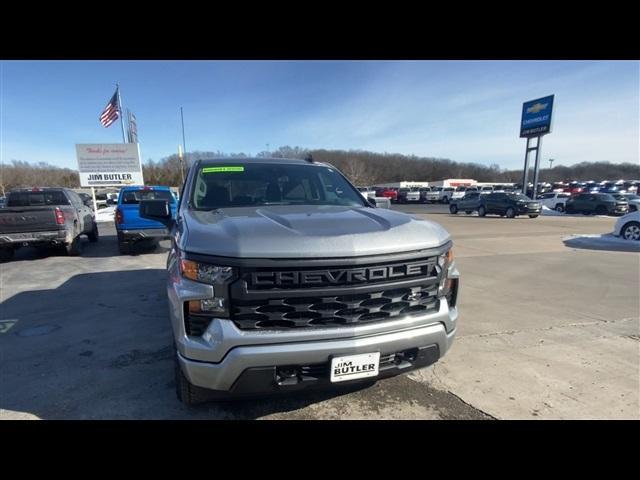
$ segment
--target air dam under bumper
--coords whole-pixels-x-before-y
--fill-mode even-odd
[[[453,342],[455,329],[447,333],[443,323],[438,322],[413,328],[366,336],[326,340],[294,342],[274,344],[238,346],[230,350],[220,362],[216,363],[189,360],[178,352],[178,359],[182,370],[192,384],[231,395],[285,391],[316,386],[325,386],[331,384],[325,375],[304,375],[305,368],[316,366],[316,372],[330,361],[330,357],[373,352],[381,352],[381,358],[396,356],[396,361],[392,364],[383,365],[381,360],[379,376],[345,383],[375,380],[426,366],[433,363],[445,354]],[[278,367],[290,367],[298,370],[302,373],[295,382],[288,381],[279,382]],[[309,376],[311,381],[302,381],[303,376]]]

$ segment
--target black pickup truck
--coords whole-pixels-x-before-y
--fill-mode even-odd
[[[0,260],[10,260],[17,249],[23,246],[44,247],[58,247],[70,255],[80,255],[80,235],[86,234],[91,242],[98,242],[98,230],[93,210],[82,201],[78,194],[66,188],[34,188],[13,190],[7,195],[6,208],[0,209]]]

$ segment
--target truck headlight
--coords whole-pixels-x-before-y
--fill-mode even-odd
[[[450,289],[451,283],[448,278],[448,270],[454,258],[453,249],[451,248],[446,252],[438,256],[438,264],[441,270],[438,292],[439,296],[443,296],[446,295],[446,290]]]
[[[210,316],[229,317],[228,285],[235,277],[234,267],[216,265],[198,262],[181,258],[180,261],[180,272],[183,277],[191,280],[212,285],[214,290],[213,297],[187,301],[186,312],[189,316]]]
[[[184,259],[180,259],[180,270],[182,275],[186,278],[196,281],[211,284],[223,284],[233,277],[234,273],[232,267],[207,264]]]

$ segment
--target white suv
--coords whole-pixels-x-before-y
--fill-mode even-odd
[[[572,196],[568,193],[556,192],[550,192],[538,196],[538,200],[542,203],[542,205],[559,212],[565,212],[565,204],[568,199]]]

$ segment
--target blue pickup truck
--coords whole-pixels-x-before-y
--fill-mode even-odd
[[[140,240],[147,239],[157,240],[169,238],[169,232],[162,223],[141,218],[139,214],[139,206],[140,200],[168,200],[173,219],[175,219],[177,202],[169,187],[161,186],[132,186],[122,188],[119,195],[115,215],[115,222],[117,233],[119,250],[120,254],[127,255],[132,253],[133,245]]]

